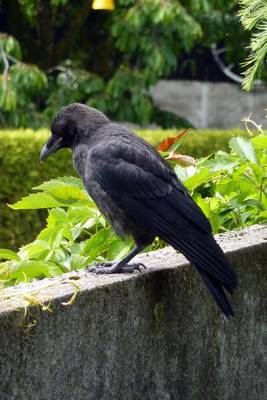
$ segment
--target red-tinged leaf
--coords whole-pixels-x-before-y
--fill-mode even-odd
[[[167,160],[170,160],[175,162],[180,165],[185,167],[195,165],[196,161],[193,157],[190,156],[177,153],[170,153],[168,157],[164,158]]]
[[[165,152],[169,150],[170,146],[179,141],[183,138],[186,133],[187,133],[188,129],[185,129],[176,136],[174,137],[167,138],[163,141],[157,146],[157,150],[160,151]]]

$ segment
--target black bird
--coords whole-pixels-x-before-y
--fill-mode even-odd
[[[88,192],[117,234],[123,237],[131,235],[137,245],[123,260],[111,263],[103,263],[93,268],[96,273],[104,273],[131,272],[139,268],[139,264],[127,264],[130,260],[152,242],[156,235],[181,252],[196,268],[205,284],[224,314],[228,317],[234,313],[225,293],[225,289],[232,295],[237,285],[237,279],[233,268],[212,235],[210,223],[203,213],[190,196],[187,190],[177,178],[173,170],[157,151],[127,128],[111,122],[102,112],[78,103],[74,103],[60,109],[52,123],[51,129],[52,134],[42,150],[40,157],[42,161],[51,154],[62,148],[71,148],[73,153],[73,164],[81,177]]]

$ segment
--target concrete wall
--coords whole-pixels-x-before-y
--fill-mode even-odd
[[[186,118],[197,128],[230,128],[239,126],[244,127],[241,119],[251,114],[254,121],[267,127],[267,121],[265,117],[267,105],[267,92],[266,87],[257,87],[250,93],[245,92],[239,85],[227,83],[217,83],[190,81],[161,80],[151,91],[156,104],[161,108]]]
[[[99,276],[82,271],[69,274],[64,277],[25,285],[1,292],[0,325],[0,400],[197,400],[263,400],[267,399],[266,298],[267,270],[267,227],[255,226],[243,231],[220,236],[218,240],[235,266],[239,275],[240,287],[233,299],[236,316],[228,322],[217,309],[194,271],[180,254],[169,248],[140,257],[148,267],[145,272],[131,275]],[[52,313],[31,309],[26,322],[34,324],[26,335],[20,326],[22,314],[15,307],[23,304],[15,300],[4,300],[3,295],[18,295],[21,291],[52,299]],[[73,306],[64,307],[61,303],[73,293],[73,286],[64,283],[69,276],[81,289]]]

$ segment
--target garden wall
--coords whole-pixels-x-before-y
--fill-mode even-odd
[[[267,367],[266,330],[267,226],[254,226],[239,232],[234,232],[219,236],[218,240],[237,269],[240,285],[233,299],[236,316],[228,321],[219,312],[194,271],[180,254],[169,248],[138,257],[148,266],[147,271],[130,275],[99,276],[82,271],[70,273],[63,278],[42,281],[13,289],[5,289],[4,294],[12,296],[23,291],[40,299],[51,298],[51,313],[32,308],[22,324],[23,312],[16,311],[16,307],[23,305],[22,298],[20,302],[11,299],[4,301],[1,291],[0,320],[0,400],[162,400],[265,400],[267,396],[266,375]],[[67,301],[73,292],[73,285],[65,282],[71,282],[81,287],[73,306],[63,306],[61,301]]]
[[[152,89],[152,95],[157,105],[163,109],[174,113],[189,120],[195,128],[220,128],[245,127],[240,118],[252,115],[253,120],[266,127],[266,116],[267,94],[266,87],[255,87],[251,93],[244,92],[240,85],[228,83],[218,83],[191,81],[162,80]]]

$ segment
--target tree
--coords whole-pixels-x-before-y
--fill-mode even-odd
[[[266,61],[267,47],[267,0],[239,0],[241,8],[239,12],[240,19],[243,25],[246,30],[253,30],[253,31],[250,43],[250,47],[251,53],[244,64],[246,68],[244,75],[245,75],[243,86],[245,90],[251,90],[254,84],[255,78],[263,75],[264,63]]]
[[[215,42],[228,43],[242,31],[237,23],[235,12],[235,0],[117,0],[114,13],[92,11],[92,0],[2,0],[2,14],[8,36],[2,36],[0,40],[2,44],[2,83],[0,91],[0,100],[2,123],[9,125],[44,125],[60,106],[77,100],[101,109],[112,118],[119,120],[126,120],[141,124],[155,122],[165,127],[187,123],[172,115],[159,111],[154,106],[149,90],[160,78],[165,77],[175,70],[183,54],[190,53],[195,46],[208,47]],[[244,49],[239,40],[228,54],[229,58],[236,58],[238,53]],[[12,42],[15,49],[22,45],[23,58],[20,51],[15,57],[12,50],[7,44]],[[27,79],[26,71],[31,71],[31,79]],[[6,59],[10,63],[7,69]],[[13,68],[17,75],[14,77]]]

